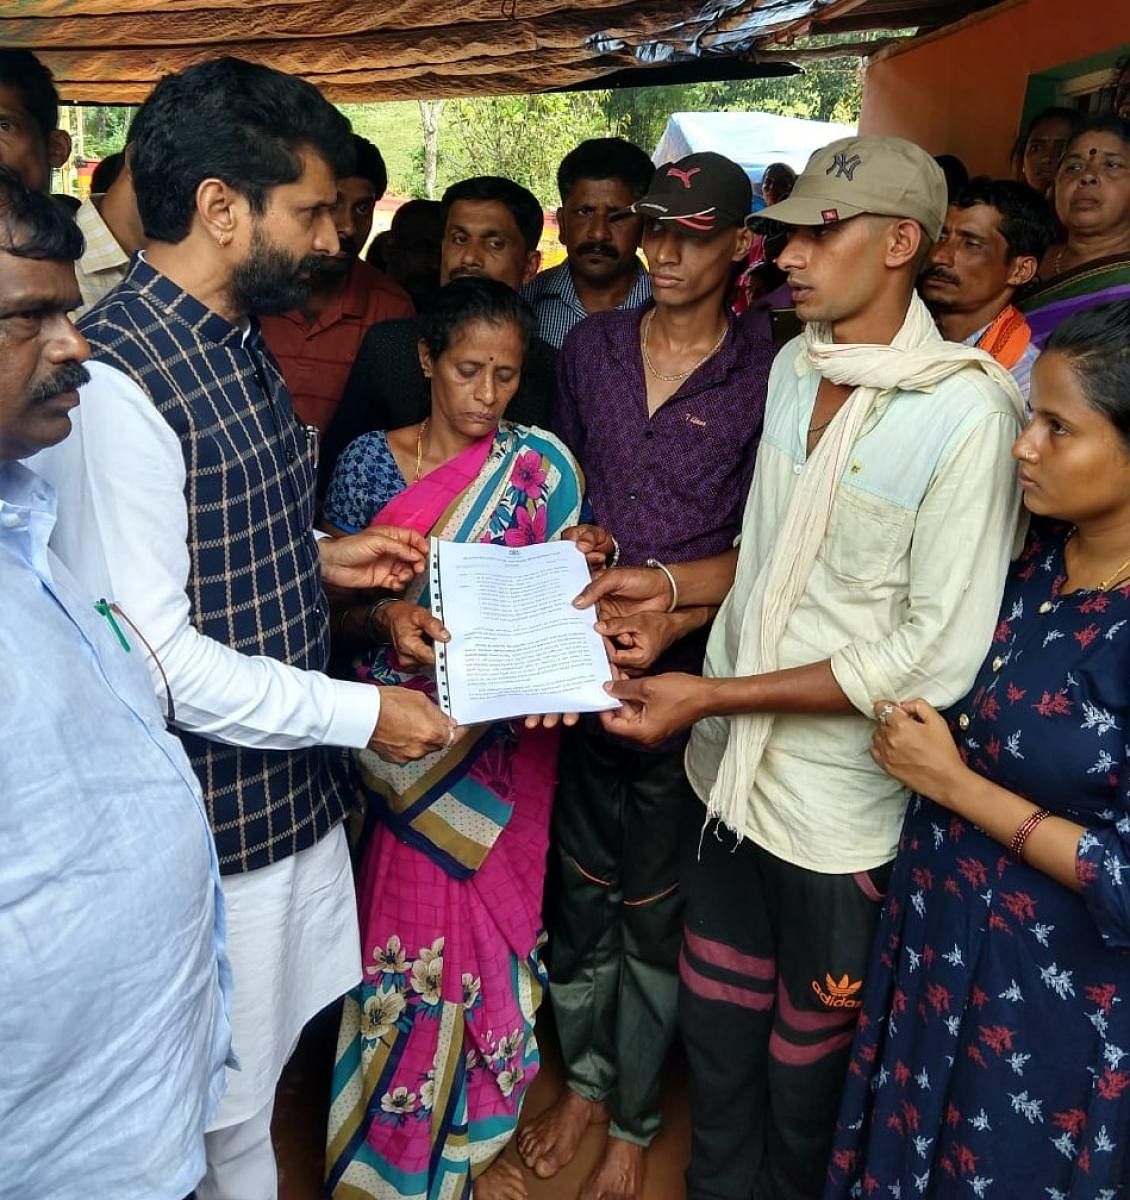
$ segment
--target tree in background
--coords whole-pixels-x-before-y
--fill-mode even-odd
[[[557,205],[556,172],[560,159],[586,137],[624,136],[650,153],[655,148],[671,114],[683,111],[759,111],[848,123],[857,121],[861,102],[861,71],[858,57],[809,62],[799,75],[755,80],[570,93],[338,105],[356,131],[379,146],[388,168],[390,197],[434,197],[454,180],[477,174],[505,174],[526,186],[549,208]],[[81,119],[86,156],[96,159],[121,148],[134,108],[85,106],[74,110],[75,121]],[[831,45],[843,38],[808,38],[806,46]]]
[[[87,157],[100,159],[123,149],[130,122],[137,110],[134,106],[82,106],[76,110],[81,114],[83,124],[85,153]]]
[[[561,158],[578,143],[588,138],[606,136],[616,132],[603,103],[603,93],[581,92],[463,99],[449,102],[444,114],[444,132],[439,172],[444,185],[472,175],[490,174],[505,175],[526,187],[547,206],[557,206],[556,171]]]
[[[418,103],[423,140],[422,168],[423,172],[423,198],[434,200],[436,196],[440,117],[445,101],[441,100],[426,100],[420,99]]]
[[[622,135],[650,152],[657,145],[671,114],[680,112],[757,111],[823,121],[852,124],[858,121],[862,100],[862,72],[860,59],[847,58],[811,62],[798,75],[751,80],[617,90],[603,93],[609,121],[620,125]]]

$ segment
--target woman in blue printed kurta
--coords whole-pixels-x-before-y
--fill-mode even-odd
[[[1034,370],[1035,417],[1014,446],[1032,524],[1024,551],[1010,573],[992,647],[970,693],[944,720],[923,702],[880,702],[873,756],[914,791],[870,968],[825,1197],[986,1197],[1013,1200],[1110,1200],[1128,1195],[1130,1164],[1130,629],[1130,305],[1111,305],[1061,326]]]

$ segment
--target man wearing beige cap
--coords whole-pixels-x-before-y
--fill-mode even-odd
[[[681,887],[687,904],[680,964],[680,1025],[688,1055],[694,1125],[689,1200],[799,1200],[820,1195],[878,909],[893,860],[907,796],[868,756],[877,702],[923,697],[943,708],[965,693],[989,644],[1016,524],[1017,494],[1009,450],[1020,424],[1020,395],[1011,377],[984,352],[943,341],[913,285],[947,210],[943,172],[919,147],[897,138],[859,137],[841,140],[813,154],[789,198],[759,214],[791,227],[778,264],[786,273],[805,332],[781,349],[771,372],[764,431],[743,523],[740,552],[660,570],[609,571],[589,588],[584,600],[602,598],[616,611],[722,604],[708,643],[705,678],[668,674],[611,685],[624,707],[604,718],[607,729],[648,744],[693,724],[686,762],[690,783],[705,806],[687,831]],[[603,626],[615,634],[620,616]]]

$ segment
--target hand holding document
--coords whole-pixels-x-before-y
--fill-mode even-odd
[[[443,542],[432,538],[429,570],[432,611],[452,635],[449,642],[436,644],[436,674],[441,708],[462,726],[529,715],[564,712],[592,712],[617,708],[619,703],[603,690],[612,675],[602,640],[593,627],[593,611],[574,609],[572,601],[590,581],[585,558],[572,543],[559,542],[516,548],[491,544]]]

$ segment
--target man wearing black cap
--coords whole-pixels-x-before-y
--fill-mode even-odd
[[[581,526],[573,535],[595,562],[674,563],[724,552],[736,536],[760,435],[772,346],[729,315],[726,303],[733,266],[747,254],[751,237],[743,225],[751,204],[751,186],[741,167],[720,155],[703,152],[660,167],[647,194],[614,218],[643,217],[642,245],[651,271],[654,303],[642,309],[597,312],[567,335],[559,358],[556,430],[581,462],[597,526]],[[553,832],[563,880],[557,911],[550,914],[552,998],[566,1066],[567,1086],[557,1104],[519,1134],[523,1160],[541,1177],[551,1176],[571,1159],[588,1124],[612,1120],[604,1154],[580,1192],[581,1200],[628,1200],[641,1194],[644,1149],[659,1131],[659,1076],[675,1024],[681,904],[678,887],[679,832],[693,798],[682,767],[684,737],[645,751],[602,733],[594,720],[569,731]],[[674,623],[667,629],[659,670],[700,671],[706,630],[684,639]],[[647,627],[622,628],[616,657],[626,669],[636,664]]]
[[[679,1029],[686,1049],[693,1125],[687,1200],[817,1200],[823,1194],[834,1130],[883,894],[890,875],[909,794],[868,755],[876,722],[910,720],[900,706],[917,697],[947,708],[964,695],[990,642],[1016,525],[1018,494],[1010,447],[1020,426],[1021,398],[1013,377],[983,350],[944,341],[913,287],[947,212],[946,178],[924,150],[900,138],[865,136],[839,140],[813,154],[789,197],[762,214],[790,228],[776,263],[786,274],[804,332],[781,349],[770,376],[763,437],[736,553],[662,570],[606,572],[582,597],[681,613],[683,605],[721,604],[708,643],[703,678],[666,674],[609,685],[623,705],[601,721],[609,732],[650,745],[693,725],[684,766],[700,804],[680,876],[686,913],[680,959]]]

